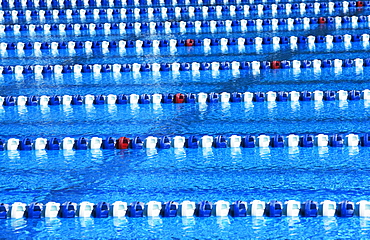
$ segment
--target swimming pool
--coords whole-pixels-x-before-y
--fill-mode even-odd
[[[369,199],[368,134],[370,96],[368,80],[370,63],[366,53],[369,46],[367,3],[359,2],[309,2],[291,1],[287,2],[179,1],[152,2],[150,7],[129,1],[123,9],[121,1],[36,1],[37,8],[25,3],[3,1],[0,13],[1,56],[0,97],[0,145],[1,167],[0,202],[11,205],[16,202],[46,204],[50,202],[63,203],[69,201],[79,204],[83,202],[112,204],[117,201],[157,204],[172,201],[179,203],[188,200],[195,202],[224,200],[231,204],[237,200],[247,201],[249,209],[260,204],[257,200],[267,203],[273,200],[284,202],[292,199],[301,203],[312,200],[319,204],[327,199],[337,203],[348,200],[354,203]],[[181,217],[179,208],[176,217],[135,217],[130,216],[99,218],[93,216],[72,218],[46,217],[35,219],[27,217],[0,219],[3,230],[1,236],[6,239],[23,238],[188,238],[192,239],[229,238],[368,238],[370,219],[356,214],[352,217],[324,217],[283,216],[274,218],[263,210],[263,216],[234,217],[234,211],[222,217],[199,217],[199,212],[190,217]],[[118,141],[123,136],[132,141],[138,137],[143,141],[142,149],[133,149]],[[198,148],[189,148],[189,143],[174,147],[174,140],[191,138],[200,140]],[[173,144],[167,149],[148,140],[171,139]],[[80,144],[82,149],[63,140],[82,137],[88,142]],[[205,136],[225,140],[207,147]],[[170,94],[182,94],[184,103],[176,103]],[[112,149],[105,145],[100,142],[109,138],[116,144]],[[49,150],[52,138],[58,140],[58,150]],[[254,141],[241,144],[234,136]],[[11,140],[18,144],[16,151],[8,144]],[[270,146],[266,147],[261,139],[268,139]],[[302,145],[302,138],[309,143]]]

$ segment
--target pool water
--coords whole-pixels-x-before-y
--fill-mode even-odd
[[[370,199],[370,168],[366,160],[370,158],[370,148],[356,147],[270,148],[226,148],[114,150],[1,151],[0,202],[11,204],[15,202],[77,202],[88,201],[93,203],[123,201],[127,202],[172,201],[224,201],[280,200],[315,201],[332,200],[338,202],[345,200],[356,202]],[[369,132],[370,101],[360,101],[218,103],[212,104],[191,103],[181,104],[49,106],[0,106],[0,139],[51,137],[140,137],[224,135],[269,134],[361,134]],[[0,75],[0,96],[115,94],[193,93],[263,91],[365,90],[369,88],[370,68],[350,68],[289,69],[157,72],[140,72],[25,75]],[[264,239],[308,239],[369,238],[370,219],[356,216],[351,218],[329,217],[306,218],[302,217],[258,217],[234,218],[230,217],[178,217],[172,218],[84,218],[0,219],[1,239],[30,238],[88,239],[103,238],[136,239],[140,238],[191,239],[259,238]],[[50,50],[0,50],[0,65],[12,65],[148,63],[296,60],[366,58],[369,45],[363,42],[335,43],[331,46],[320,42],[313,47],[308,44],[273,46],[232,46],[192,47],[132,49],[110,51],[77,49],[73,51],[62,49],[56,52]],[[341,27],[323,24],[311,25],[309,29],[297,25],[292,28],[280,27],[276,31],[266,26],[261,30],[250,26],[246,31],[234,27],[232,31],[220,28],[215,33],[206,28],[199,32],[172,30],[168,32],[103,31],[74,33],[55,31],[48,35],[23,33],[16,35],[8,32],[1,35],[1,42],[101,41],[171,39],[187,39],[255,37],[361,34],[367,33],[368,23],[360,23],[355,26],[343,23]],[[345,13],[338,9],[330,13],[326,11],[301,13],[297,11],[290,15],[280,12],[274,16],[267,12],[263,14],[237,15],[237,19],[308,17],[368,14],[369,9],[352,9]],[[147,17],[120,19],[88,19],[87,22],[129,22],[168,21],[158,15],[154,20]],[[190,19],[186,14],[175,21],[216,20],[232,19],[228,14],[199,16]],[[39,19],[28,20],[20,18],[16,21],[4,21],[0,24],[40,24]],[[54,23],[81,22],[77,17],[69,20],[59,18]]]

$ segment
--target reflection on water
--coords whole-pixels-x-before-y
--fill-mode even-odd
[[[288,147],[288,151],[289,155],[299,155],[300,151],[299,149],[301,148],[297,146],[298,147]]]
[[[291,107],[293,112],[296,112],[300,110],[300,105],[299,101],[292,101],[290,104]]]
[[[28,113],[28,108],[26,106],[18,105],[17,106],[18,114],[20,115],[24,115]]]
[[[214,156],[213,149],[211,148],[202,148],[202,153],[205,158],[213,158]]]
[[[338,107],[343,110],[347,109],[348,107],[348,101],[338,101]]]
[[[145,152],[148,157],[152,157],[157,155],[158,153],[157,149],[155,148],[151,149],[147,148],[146,147]]]
[[[270,159],[271,157],[271,151],[269,147],[258,147],[257,146],[256,151],[262,159]]]
[[[45,115],[50,113],[50,107],[46,105],[42,105],[41,107],[40,105],[41,114]]]
[[[216,217],[216,222],[219,228],[220,229],[224,229],[230,226],[231,223],[229,217],[227,216],[223,217]]]
[[[350,156],[354,156],[359,154],[359,147],[355,146],[354,147],[350,147],[346,148],[348,149],[348,155]]]
[[[14,231],[18,231],[23,229],[23,228],[27,227],[27,222],[26,220],[22,218],[23,219],[10,219],[5,222],[10,225],[10,226]]]
[[[117,228],[121,228],[127,226],[129,222],[127,218],[125,217],[113,217],[112,220],[113,218],[112,222],[113,220],[113,225]]]
[[[175,156],[175,159],[180,160],[186,159],[186,150],[183,148],[173,148],[173,152]]]
[[[334,229],[332,228],[336,228],[338,226],[336,217],[322,217],[322,221],[324,230],[328,231]]]
[[[44,218],[45,222],[45,227],[48,232],[53,232],[58,229],[59,229],[62,224],[62,219],[58,218]]]
[[[253,216],[255,217],[251,217],[252,219],[251,218],[252,224],[252,229],[258,230],[259,229],[264,228],[262,227],[266,226],[266,221],[265,217]]]
[[[370,106],[370,100],[364,100],[364,108],[369,108]]]
[[[46,160],[48,159],[47,152],[46,150],[36,150],[34,151],[36,158],[37,161]]]
[[[94,218],[88,217],[81,217],[77,218],[81,227],[83,228],[92,229],[94,226]]]
[[[184,225],[183,229],[186,229],[190,227],[195,225],[196,224],[196,220],[195,217],[182,217],[181,220],[182,220],[182,224]]]
[[[327,156],[329,152],[329,148],[327,147],[317,147],[318,153],[320,155],[322,155]]]
[[[20,152],[16,150],[8,150],[7,153],[9,159],[14,160],[19,160],[20,158]]]
[[[323,101],[314,101],[314,108],[316,111],[321,110],[324,106],[324,105]]]
[[[163,225],[163,221],[161,217],[157,216],[153,217],[147,217],[147,221],[150,228],[161,228]]]

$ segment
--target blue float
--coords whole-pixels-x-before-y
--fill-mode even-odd
[[[242,139],[241,146],[245,148],[254,148],[255,146],[255,137],[250,135],[245,135]]]
[[[195,215],[199,217],[210,217],[212,213],[212,203],[208,201],[203,201],[196,204]]]
[[[360,100],[361,98],[361,92],[357,90],[352,90],[350,91],[349,92],[349,97],[348,95],[349,100]]]
[[[116,142],[115,138],[111,137],[108,137],[102,141],[102,148],[105,149],[115,149],[115,142]]]
[[[74,145],[74,149],[79,150],[87,150],[88,146],[88,142],[87,141],[84,137],[79,137],[81,138],[76,139]]]
[[[301,68],[311,68],[312,64],[312,61],[308,60],[302,60],[301,63]]]
[[[3,203],[0,203],[0,219],[6,219],[8,214],[8,205]]]
[[[29,96],[27,99],[26,104],[28,106],[36,106],[38,105],[38,101],[37,97],[32,95],[33,96]]]
[[[343,147],[344,143],[344,139],[342,134],[333,134],[335,135],[331,135],[329,139],[329,145],[332,147]]]
[[[360,142],[361,146],[366,147],[370,147],[370,134],[368,133],[366,133],[361,136],[360,137]]]
[[[161,102],[166,104],[171,103],[173,103],[174,95],[169,93],[170,94],[162,94],[162,98]]]
[[[255,92],[253,95],[253,101],[256,102],[264,102],[265,100],[265,93],[263,92]]]
[[[216,136],[214,139],[213,146],[216,148],[226,148],[227,146],[227,140],[224,136],[220,135]]]
[[[301,136],[300,137],[299,145],[302,147],[313,147],[314,145],[314,136],[309,134],[305,134]]]
[[[288,100],[288,96],[289,98],[288,92],[280,91],[278,93],[277,91],[277,96],[276,100],[280,102],[287,102]]]
[[[166,72],[171,71],[171,65],[167,63],[161,63],[160,70],[161,71],[162,71]]]
[[[21,142],[20,140],[19,146],[19,150],[24,150],[28,151],[32,150],[32,143],[33,143],[32,139],[28,138],[24,138],[24,140],[23,138]]]
[[[237,92],[233,92],[231,95],[230,101],[233,102],[241,102],[242,100],[242,94]]]
[[[213,93],[209,93],[207,97],[207,102],[212,103],[218,103],[219,101],[219,94],[217,93],[211,92]]]
[[[246,61],[242,61],[241,63],[240,61],[240,67],[239,68],[243,70],[247,70],[251,68],[251,63]]]
[[[62,218],[74,218],[76,214],[77,209],[75,209],[75,205],[77,204],[70,202],[66,202],[62,204],[61,205],[59,213],[59,216]]]
[[[109,203],[103,202],[99,202],[99,203],[93,206],[93,208],[92,215],[96,218],[107,218],[109,215],[109,211],[110,207]]]
[[[193,93],[189,93],[185,95],[185,102],[188,103],[195,103],[196,101],[196,94]]]
[[[202,62],[200,65],[200,70],[210,70],[211,68],[211,64],[207,62]]]
[[[284,60],[280,62],[282,70],[283,69],[287,69],[291,68],[291,62],[287,60]]]
[[[234,217],[246,217],[247,215],[247,206],[246,202],[240,201],[240,200],[235,202],[231,205],[230,212],[231,216]]]
[[[89,64],[86,64],[82,65],[82,67],[81,72],[86,73],[91,73],[93,70],[93,66]]]
[[[312,99],[312,93],[307,91],[302,91],[300,94],[300,101],[311,101]]]
[[[176,217],[177,215],[178,207],[178,203],[173,201],[168,201],[170,202],[164,202],[166,203],[162,204],[161,215],[164,217]]]
[[[275,135],[271,137],[270,146],[273,147],[284,147],[284,138],[283,136],[276,134],[278,135]]]
[[[231,65],[230,62],[221,62],[220,65],[219,69],[222,70],[230,70],[231,69]]]
[[[25,216],[28,218],[33,219],[37,219],[41,218],[41,216],[43,209],[43,204],[35,202],[31,202],[26,208]]]
[[[325,91],[324,94],[323,99],[327,101],[334,101],[336,96],[336,92],[334,91]]]
[[[121,94],[117,95],[116,105],[117,104],[127,104],[128,102],[129,97],[127,95],[123,94]]]
[[[333,61],[331,60],[322,60],[321,67],[324,68],[329,68],[333,67]]]
[[[82,105],[83,103],[83,97],[80,95],[73,95],[72,98],[71,104],[74,105]]]
[[[158,148],[163,149],[169,149],[171,147],[171,143],[170,138],[166,136],[162,136],[162,137],[158,139],[157,146]]]
[[[49,150],[60,150],[60,140],[58,138],[52,137],[54,138],[51,138],[47,140],[46,149]]]
[[[132,202],[128,207],[128,216],[131,217],[143,217],[144,211],[144,203],[142,202]]]
[[[50,96],[49,101],[49,105],[60,105],[61,99],[61,97],[57,95],[52,95],[54,96]]]
[[[336,213],[337,211],[337,216],[342,217],[353,217],[354,213],[354,203],[347,200],[340,202],[337,206]]]
[[[272,200],[267,205],[265,210],[266,216],[271,217],[280,217],[282,216],[283,208],[282,203],[280,201]]]
[[[186,138],[185,143],[185,147],[188,148],[195,149],[193,148],[198,148],[199,144],[198,142],[198,138],[195,136],[191,136],[188,138]]]
[[[138,137],[134,137],[130,142],[130,145],[132,149],[142,149],[143,147],[143,142],[140,137],[136,136]]]
[[[139,103],[142,104],[149,104],[150,102],[150,96],[147,94],[142,94],[141,96],[140,94]]]
[[[317,217],[318,213],[318,203],[311,200],[304,202],[301,207],[301,215],[304,217]]]
[[[25,67],[24,65],[23,72],[21,73],[26,74],[30,74],[34,72],[33,69],[33,67],[31,66],[26,65]]]
[[[5,141],[2,139],[0,139],[0,151],[4,151],[5,149]]]
[[[282,36],[284,37],[280,37],[280,44],[289,44],[290,43],[290,39],[288,37]]]
[[[104,95],[95,95],[94,102],[95,105],[103,105],[105,103],[105,99]]]

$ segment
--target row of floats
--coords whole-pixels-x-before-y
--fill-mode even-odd
[[[76,74],[89,73],[113,73],[132,72],[136,73],[143,72],[162,72],[197,71],[208,71],[231,70],[235,71],[244,70],[251,70],[257,72],[261,70],[278,69],[288,69],[292,68],[297,70],[305,68],[312,68],[318,70],[325,68],[330,68],[355,67],[359,69],[370,66],[370,58],[365,59],[357,58],[355,59],[328,59],[322,60],[318,59],[312,60],[301,60],[265,61],[254,61],[250,62],[246,61],[238,62],[239,61],[227,62],[214,62],[170,63],[151,63],[115,64],[92,64],[58,65],[23,65],[25,66],[19,65],[14,66],[6,65],[0,66],[0,74],[5,75],[13,74],[17,75],[30,74],[42,75],[47,74],[61,74],[72,73]]]
[[[54,202],[49,202],[45,204],[34,202],[28,205],[20,202],[16,202],[11,205],[0,203],[0,219],[13,218],[25,218],[35,219],[43,217],[48,218],[54,218],[59,217],[64,218],[85,217],[106,218],[110,216],[117,217],[145,217],[156,217],[160,216],[165,217],[174,217],[178,216],[187,217],[208,217],[212,216],[223,217],[228,216],[237,217],[256,216],[279,217],[283,216],[292,217],[315,217],[319,216],[330,217],[352,217],[355,215],[362,217],[370,217],[370,202],[365,200],[355,203],[346,200],[338,203],[330,200],[326,200],[320,203],[310,200],[302,203],[294,200],[290,200],[283,203],[275,200],[268,202],[257,200],[251,202],[237,201],[231,204],[226,201],[220,200],[214,203],[207,201],[202,201],[198,203],[186,200],[180,203],[172,201],[165,202],[151,201],[147,203],[139,202],[133,202],[127,205],[127,202],[117,201],[112,204],[105,202],[99,202],[97,205],[90,202],[82,202],[79,204],[71,202],[66,202],[62,204]]]
[[[272,37],[238,38],[230,38],[180,39],[158,40],[138,40],[134,41],[130,40],[126,41],[83,41],[73,42],[75,41],[63,42],[13,42],[9,43],[3,42],[0,43],[0,51],[9,51],[16,50],[20,51],[27,50],[46,50],[50,49],[56,51],[63,49],[73,50],[78,49],[90,50],[95,49],[107,49],[118,48],[121,50],[131,48],[167,47],[174,48],[186,46],[188,47],[197,46],[209,47],[220,46],[228,46],[261,45],[267,45],[271,44],[275,45],[286,44],[294,45],[304,43],[308,43],[309,46],[322,43],[330,44],[343,42],[345,43],[358,42],[362,41],[368,43],[370,39],[370,34],[364,34],[360,35],[356,34],[352,35],[348,34],[343,35],[309,36]],[[337,59],[332,62],[321,63],[324,64],[328,64],[335,67],[349,67],[346,65],[354,65],[354,62],[350,62]],[[36,29],[35,25],[32,26]],[[4,28],[8,30],[7,27]]]
[[[197,102],[201,104],[212,103],[244,102],[248,103],[255,102],[285,102],[290,101],[294,102],[301,101],[344,101],[351,100],[351,101],[363,99],[364,100],[370,100],[370,90],[366,89],[361,91],[357,90],[345,91],[346,90],[332,91],[323,91],[317,90],[312,92],[306,91],[300,92],[294,91],[288,92],[282,91],[276,92],[272,91],[266,92],[248,92],[240,93],[236,92],[232,93],[225,92],[219,93],[200,93],[196,94],[192,93],[186,94],[179,93],[175,94],[152,94],[154,95],[144,94],[140,95],[136,94],[127,95],[123,94],[116,95],[112,94],[106,95],[60,95],[48,96],[44,95],[40,96],[12,96],[0,97],[0,106],[29,106],[68,105],[101,105],[106,104],[110,105],[115,104],[166,104],[195,103]]]
[[[21,24],[1,25],[0,32],[12,32],[15,34],[22,32],[27,32],[31,33],[38,32],[63,31],[72,30],[79,32],[85,30],[89,31],[102,30],[108,31],[116,29],[121,31],[130,30],[140,31],[145,30],[149,30],[153,31],[160,30],[164,30],[168,31],[172,29],[177,29],[181,31],[186,31],[186,29],[192,29],[198,31],[203,30],[201,28],[213,30],[220,28],[225,28],[229,31],[232,31],[232,27],[238,27],[247,31],[247,27],[255,27],[261,30],[266,26],[270,26],[274,29],[281,27],[287,26],[288,30],[296,25],[300,25],[306,28],[313,24],[331,24],[335,26],[348,23],[355,27],[360,23],[366,23],[370,22],[368,15],[357,15],[355,16],[341,16],[293,18],[250,19],[230,20],[179,21],[149,22],[132,22],[100,23],[90,23],[50,24]],[[5,13],[0,10],[0,21],[7,20]],[[26,12],[30,17],[25,16],[28,20],[32,20],[32,12]],[[15,12],[11,12],[15,16],[10,19],[14,19],[18,18],[19,13]],[[41,20],[45,18],[43,11],[40,16],[36,16]],[[69,15],[69,11],[67,17],[68,19],[75,15]],[[107,15],[112,17],[116,15]],[[78,15],[83,18],[85,16]],[[58,15],[53,17],[58,18]]]
[[[266,0],[259,1],[251,0],[2,0],[0,4],[0,8],[5,9],[19,9],[26,8],[30,9],[39,8],[43,9],[58,8],[74,8],[97,7],[123,7],[146,6],[168,6],[168,7],[185,5],[206,6],[213,7],[213,5],[224,5],[247,4],[256,4],[254,10],[279,10],[287,8],[286,5],[289,5],[291,9],[306,9],[349,8],[358,8],[370,6],[369,1],[350,1],[328,2],[299,2],[283,4],[278,2],[293,2],[292,0],[288,0],[280,1],[282,0],[268,1],[274,3],[270,4],[257,4],[260,3],[266,3]],[[275,5],[279,5],[275,8],[273,6]]]
[[[75,17],[84,18],[90,16],[98,17],[103,16],[117,16],[124,18],[131,16],[138,18],[142,16],[153,17],[157,14],[166,15],[172,14],[180,17],[185,16],[191,16],[197,14],[201,14],[206,15],[214,13],[217,15],[227,14],[232,16],[239,13],[248,14],[254,12],[258,13],[258,15],[262,15],[266,12],[270,13],[284,11],[287,15],[293,11],[298,11],[305,12],[306,10],[313,9],[312,11],[322,9],[326,9],[329,11],[334,11],[342,8],[345,13],[347,8],[363,6],[366,7],[370,7],[370,1],[358,2],[352,1],[350,2],[336,2],[295,3],[279,4],[237,5],[232,5],[202,6],[196,7],[192,6],[186,7],[182,7],[132,8],[119,8],[73,9],[73,6],[67,6],[61,10],[56,9],[52,10],[4,10],[6,11],[0,10],[0,16],[6,19],[9,18],[13,18],[24,17],[28,19],[36,18],[51,17],[55,18],[64,17],[70,18]]]
[[[70,150],[105,149],[153,149],[158,148],[162,149],[177,148],[228,148],[237,148],[241,147],[246,148],[250,148],[259,147],[263,148],[270,147],[276,148],[281,147],[325,147],[329,146],[334,147],[358,147],[356,146],[370,147],[370,133],[360,135],[352,134],[345,135],[339,134],[330,135],[320,134],[316,135],[306,134],[301,136],[292,134],[286,136],[280,135],[269,136],[264,134],[257,136],[248,135],[242,136],[234,135],[227,137],[222,135],[214,136],[205,135],[201,137],[191,136],[187,138],[182,136],[167,137],[169,136],[156,137],[150,136],[143,139],[139,137],[129,138],[125,137],[121,137],[117,139],[113,137],[106,137],[105,139],[97,137],[86,138],[82,137],[76,139],[70,137],[66,137],[62,139],[56,138],[37,138],[34,140],[30,138],[25,138],[21,140],[14,138],[9,138],[7,141],[0,138],[0,151],[9,150],[9,151],[22,150],[61,150],[59,149]]]

